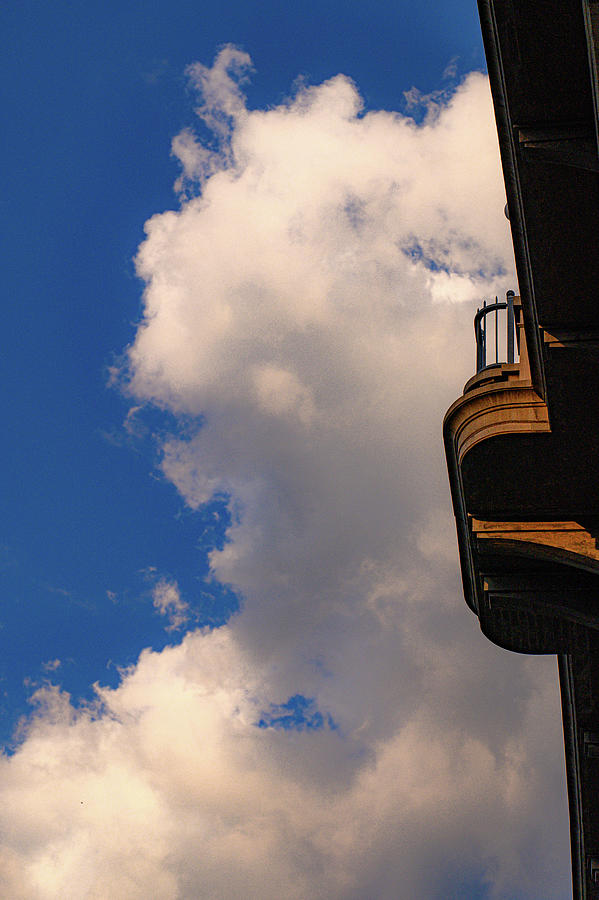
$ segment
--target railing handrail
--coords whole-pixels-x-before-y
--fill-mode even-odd
[[[485,299],[482,309],[478,309],[474,319],[474,326],[476,342],[476,369],[477,373],[493,363],[488,363],[486,358],[487,344],[486,316],[491,312],[495,312],[495,365],[499,364],[498,343],[498,310],[507,309],[507,358],[506,363],[514,364],[514,343],[515,325],[514,302],[515,292],[511,290],[506,293],[506,301],[499,301],[495,297],[495,302],[488,305]]]

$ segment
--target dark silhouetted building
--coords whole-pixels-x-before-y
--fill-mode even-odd
[[[445,417],[444,436],[456,520],[465,597],[486,636],[501,647],[524,653],[555,653],[559,659],[571,832],[574,898],[599,898],[599,132],[599,0],[480,0],[479,7],[499,139],[520,292],[491,303],[477,314],[477,370]]]

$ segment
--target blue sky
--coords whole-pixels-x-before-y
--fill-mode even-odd
[[[229,696],[232,711],[250,703],[244,720],[268,745],[271,786],[282,760],[305,756],[304,791],[326,792],[343,771],[348,784],[367,783],[369,766],[397,755],[410,772],[410,735],[425,734],[436,703],[458,704],[451,716],[460,731],[430,763],[430,772],[463,771],[475,745],[490,758],[470,785],[464,812],[444,780],[436,786],[454,830],[390,815],[388,834],[414,829],[407,883],[433,897],[539,897],[509,854],[527,851],[540,872],[565,833],[555,690],[542,701],[546,720],[531,711],[545,690],[546,660],[535,670],[510,661],[480,638],[460,596],[449,502],[441,458],[440,415],[471,372],[470,300],[512,286],[511,262],[484,78],[485,65],[475,3],[303,3],[36,3],[25,1],[3,9],[2,89],[7,117],[2,196],[5,230],[2,266],[6,288],[1,404],[6,437],[2,470],[3,532],[0,538],[0,737],[9,755],[21,745],[23,760],[39,739],[50,756],[63,759],[65,727],[51,683],[80,701],[94,702],[94,682],[116,690],[103,698],[116,722],[129,694],[120,685],[127,666],[133,687],[147,670],[156,697],[172,693],[173,644],[182,658],[223,653],[239,677]],[[160,885],[159,896],[201,897],[197,884],[210,884],[211,896],[237,896],[235,885],[218,879],[231,866],[219,845],[210,874],[165,868],[120,887],[92,872],[84,852],[76,870],[83,896],[147,896],[147,883]],[[329,897],[396,896],[382,836],[365,871],[348,883],[312,873],[344,866],[324,851],[298,863],[304,892],[326,883]],[[540,808],[533,799],[486,801],[481,783],[505,784],[504,760],[519,759],[515,781],[526,776],[559,808],[562,822],[543,849],[534,842]],[[307,146],[296,167],[315,203],[303,209],[278,186],[279,207],[252,189],[246,173],[283,172],[276,148],[286,141]],[[187,198],[207,197],[198,221],[172,187],[182,171],[170,142],[187,128],[214,153],[214,178],[187,182]],[[352,158],[338,163],[351,229],[318,205],[336,180],[327,147],[342,155],[342,130],[325,131],[338,116],[361,174],[352,182]],[[223,345],[209,329],[223,309],[215,304],[202,319],[194,306],[199,277],[227,287],[226,308],[237,324]],[[60,897],[60,876],[48,874],[24,838],[11,849],[33,896]],[[317,272],[287,247],[258,269],[278,239],[268,223],[293,207],[288,226],[327,260]],[[223,146],[194,112],[209,86],[215,91],[212,112],[237,103]],[[269,303],[289,322],[302,302],[284,280],[293,268],[312,299],[293,326],[278,332]],[[199,651],[202,637],[231,619],[234,649]],[[480,141],[484,170],[471,195],[462,149]],[[485,674],[467,674],[480,719],[461,705],[459,676],[468,656]],[[316,312],[320,288],[345,310],[337,323],[338,346],[323,323],[332,310]],[[514,814],[519,823],[503,869],[491,850]],[[225,45],[249,76],[240,89],[227,67],[210,69]],[[390,160],[369,168],[368,153],[397,139],[406,164]],[[434,360],[429,381],[420,385],[423,413],[413,401],[412,375],[425,357]],[[439,680],[454,666],[447,695],[421,667],[430,638]],[[548,761],[530,772],[530,734],[547,736]],[[381,250],[383,237],[400,220],[389,204],[393,188],[407,197],[396,239]],[[503,685],[494,725],[483,712],[493,703],[479,686]],[[567,880],[567,847],[549,872],[557,891]],[[214,373],[213,381],[184,367],[186,347]],[[251,283],[258,313],[252,319],[234,299]],[[490,819],[476,852],[463,850],[480,817]],[[259,851],[247,895],[265,897]],[[138,275],[133,262],[153,215],[154,230]],[[273,897],[295,870],[290,862],[273,874]],[[182,348],[171,350],[172,322],[192,336]],[[37,724],[19,725],[39,687]],[[313,117],[305,139],[299,100],[303,90]],[[429,873],[431,842],[440,841],[438,880]],[[335,827],[315,800],[305,817]],[[183,283],[176,309],[159,286]],[[378,528],[404,547],[395,562]],[[144,280],[155,291],[153,319],[143,301]],[[394,110],[401,116],[364,125],[377,110]],[[401,474],[388,493],[376,472]],[[387,297],[410,298],[399,319]],[[102,817],[89,824],[90,841],[105,831]],[[251,223],[230,236],[226,218]],[[240,267],[234,281],[218,252]],[[251,403],[244,393],[244,370],[254,386]],[[387,384],[396,377],[404,387],[392,397]],[[207,723],[202,741],[221,741]],[[158,651],[135,668],[144,647]],[[196,240],[202,269],[187,249]],[[305,162],[314,146],[316,177]],[[348,418],[354,399],[364,419]],[[404,682],[396,698],[389,693],[394,679]],[[185,70],[198,62],[195,87]],[[413,256],[437,261],[432,272]],[[233,761],[222,782],[235,782]],[[247,360],[238,373],[229,357]],[[270,339],[278,354],[261,354]],[[371,667],[368,653],[387,662]],[[321,407],[331,428],[318,424]],[[282,258],[281,273],[266,283]]]

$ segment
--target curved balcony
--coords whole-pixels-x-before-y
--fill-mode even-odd
[[[573,638],[569,631],[558,639],[558,625],[521,634],[511,620],[516,608],[521,619],[533,613],[561,617],[577,627],[588,619],[599,624],[599,610],[590,598],[598,595],[594,581],[599,573],[599,520],[589,483],[571,484],[564,476],[570,467],[573,452],[567,437],[558,430],[552,434],[547,405],[535,390],[531,380],[520,299],[510,291],[505,301],[482,305],[475,315],[477,373],[465,384],[463,395],[448,409],[443,426],[447,462],[458,535],[464,590],[467,602],[478,615],[484,632],[501,646],[533,652],[544,652]],[[556,601],[554,587],[566,568],[573,587],[569,601],[564,603],[561,587]],[[585,596],[580,609],[573,598]],[[506,603],[508,612],[499,613]]]
[[[546,405],[532,387],[521,314],[520,298],[509,290],[505,302],[486,303],[478,309],[474,321],[476,344],[476,373],[465,385],[463,395],[449,408],[444,421],[444,434],[448,456],[453,455],[459,466],[466,455],[477,443],[499,435],[548,431],[549,425]]]

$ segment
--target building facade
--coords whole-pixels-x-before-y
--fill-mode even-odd
[[[572,846],[574,898],[599,899],[599,78],[599,0],[478,0],[499,139],[520,292],[502,299],[476,314],[477,370],[444,418],[444,438],[456,521],[465,597],[486,636],[503,648],[526,653],[557,653],[561,687]]]

